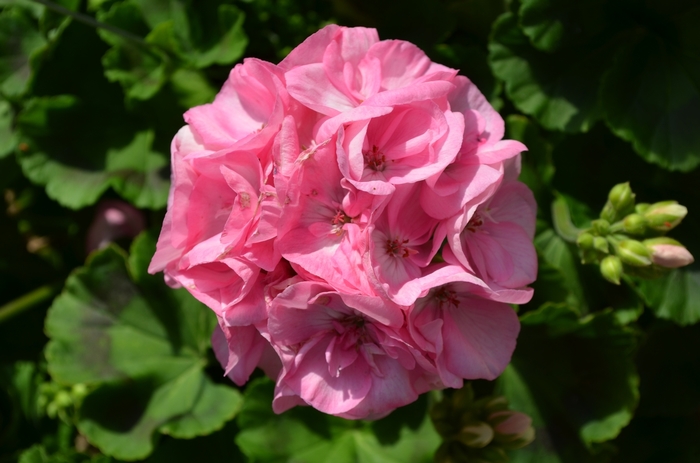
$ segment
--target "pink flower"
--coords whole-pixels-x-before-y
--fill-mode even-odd
[[[284,86],[284,77],[282,72],[276,65],[256,59],[248,59],[235,67],[213,103],[195,107],[185,113],[185,119],[200,142],[209,149],[215,151],[226,148],[255,149],[268,143],[270,138],[276,133],[284,115],[285,107],[289,107],[289,99]]]
[[[395,106],[391,113],[374,118],[352,122],[339,131],[338,148],[338,163],[343,174],[356,188],[375,194],[390,194],[396,184],[415,183],[441,172],[454,160],[460,146],[463,129],[463,120],[460,115],[446,110],[433,101],[420,101],[412,104]]]
[[[279,349],[293,351],[295,355],[283,359],[283,368],[279,381],[307,403],[324,412],[348,418],[379,418],[397,407],[411,402],[419,396],[413,384],[422,373],[415,357],[416,353],[409,343],[407,333],[402,331],[403,315],[399,308],[384,304],[380,298],[345,295],[334,291],[324,283],[302,282],[291,286],[272,301],[268,327],[273,344]]]
[[[500,288],[519,288],[531,283],[535,280],[537,273],[537,257],[532,240],[534,235],[536,206],[532,192],[521,182],[508,182],[501,185],[493,197],[478,206],[465,211],[447,222],[449,248],[444,249],[443,256],[447,262],[460,264],[486,282]]]
[[[419,299],[411,310],[409,326],[413,337],[421,350],[425,352],[434,363],[441,381],[448,387],[462,388],[463,379],[494,379],[502,372],[509,362],[515,347],[515,341],[520,327],[517,315],[508,304],[492,301],[479,297],[473,290],[473,284],[467,276],[453,273],[452,277],[441,277],[442,284],[431,288],[426,295]]]
[[[449,83],[457,72],[433,62],[413,44],[401,41],[379,41],[376,30],[363,28],[345,28],[331,25],[314,34],[287,56],[280,64],[280,68],[285,69],[287,88],[292,97],[308,107],[323,114],[331,116],[350,110],[378,93],[405,88],[413,84],[441,79]]]
[[[168,285],[184,287],[216,313],[219,325],[211,341],[227,376],[241,386],[258,367],[277,380],[273,408],[278,413],[297,405],[310,405],[326,413],[352,419],[382,417],[428,390],[461,386],[464,379],[493,379],[508,365],[519,329],[518,317],[506,303],[524,303],[532,296],[531,284],[537,272],[533,245],[535,206],[531,192],[517,180],[523,144],[503,138],[504,122],[470,80],[432,61],[419,49],[406,41],[380,41],[374,29],[328,26],[311,36],[278,65],[249,58],[234,68],[213,103],[188,110],[185,125],[172,142],[172,182],[166,215],[149,272],[164,271]]]
[[[367,265],[372,271],[372,281],[393,302],[407,306],[415,302],[421,291],[418,280],[422,275],[422,269],[428,265],[437,250],[431,239],[434,230],[438,223],[421,209],[418,199],[419,189],[411,185],[399,186],[388,202],[383,212],[370,228],[369,251],[366,258]]]

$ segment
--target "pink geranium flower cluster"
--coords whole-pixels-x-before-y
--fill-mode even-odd
[[[190,109],[172,144],[172,183],[167,214],[149,272],[164,271],[168,284],[184,287],[216,313],[220,325],[213,337],[215,351],[231,380],[242,386],[258,365],[276,380],[275,412],[305,403],[329,414],[355,419],[380,417],[431,389],[462,386],[464,379],[496,378],[510,361],[520,324],[510,304],[529,301],[532,290],[526,287],[536,277],[536,255],[532,244],[536,206],[530,190],[518,181],[519,153],[526,149],[519,141],[503,140],[504,122],[475,86],[457,71],[432,62],[418,47],[402,40],[379,40],[375,29],[330,26],[309,37],[277,65],[251,58],[236,66],[213,103]]]

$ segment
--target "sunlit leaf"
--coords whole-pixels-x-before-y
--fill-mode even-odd
[[[0,12],[0,94],[9,97],[17,97],[25,93],[33,76],[32,58],[42,51],[48,43],[39,31],[37,26],[29,15],[22,8],[8,8]]]
[[[46,350],[50,372],[55,380],[68,384],[85,383],[96,386],[81,405],[78,427],[91,443],[109,455],[128,460],[143,458],[152,452],[157,431],[185,438],[208,434],[222,427],[240,408],[241,396],[234,388],[213,384],[202,371],[207,364],[209,339],[215,321],[212,313],[195,300],[184,290],[172,291],[157,277],[147,275],[143,268],[132,268],[146,263],[147,259],[136,257],[129,260],[116,248],[108,248],[92,255],[86,266],[75,271],[68,279],[64,291],[55,301],[47,316],[46,330],[51,340]],[[133,245],[132,254],[145,253],[152,256],[154,249],[153,238],[143,234]],[[139,283],[132,281],[132,273]]]

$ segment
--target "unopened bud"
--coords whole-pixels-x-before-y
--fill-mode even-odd
[[[604,219],[598,219],[592,221],[592,227],[595,233],[599,235],[604,235],[608,234],[610,226],[610,222]]]
[[[456,438],[465,445],[472,448],[482,448],[489,444],[494,438],[494,429],[486,423],[482,422],[474,422],[463,427],[457,435]]]
[[[515,411],[502,411],[493,413],[489,416],[488,420],[494,429],[494,441],[500,444],[506,444],[510,448],[518,448],[526,445],[534,440],[535,434],[531,418],[527,415],[523,413]]]
[[[628,181],[614,186],[609,192],[608,199],[601,212],[600,217],[605,220],[611,223],[616,221],[633,211],[634,207],[634,202],[635,196],[630,187]]]
[[[610,191],[608,198],[610,202],[613,206],[621,215],[625,215],[626,211],[633,210],[635,195],[632,191],[628,181],[614,186]]]
[[[635,205],[635,212],[639,214],[643,214],[648,210],[651,205],[652,204],[646,203],[639,203]]]
[[[691,253],[679,242],[670,238],[662,237],[660,238],[648,239],[643,242],[646,247],[651,251],[651,258],[653,263],[661,267],[670,268],[679,268],[693,263],[694,259]]]
[[[599,251],[605,254],[609,253],[609,249],[608,242],[604,237],[599,236],[594,238],[594,248]]]
[[[634,240],[622,240],[619,244],[616,250],[619,258],[625,264],[636,267],[643,267],[651,265],[651,252],[647,249],[645,245],[638,241]]]
[[[583,232],[577,238],[577,243],[578,247],[584,250],[589,250],[593,248],[594,241],[594,237],[591,233]]]
[[[488,413],[504,410],[508,408],[509,403],[507,398],[503,396],[496,396],[489,400],[484,406],[484,410]]]
[[[648,222],[648,226],[655,230],[664,232],[670,230],[679,224],[683,218],[687,215],[687,208],[679,204],[675,201],[664,201],[652,205],[645,211],[644,216]]]
[[[608,281],[614,284],[619,285],[620,283],[620,279],[623,273],[623,266],[621,261],[619,257],[613,255],[609,255],[602,260],[600,264],[600,270],[603,277]]]
[[[630,234],[635,234],[640,235],[646,232],[647,225],[647,221],[644,216],[635,213],[629,215],[624,218],[623,223],[623,230]]]

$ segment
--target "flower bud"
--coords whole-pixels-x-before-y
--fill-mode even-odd
[[[620,283],[620,279],[623,273],[623,266],[621,261],[619,257],[613,255],[609,255],[602,260],[600,264],[600,270],[603,277],[608,281],[614,284],[619,285]]]
[[[638,214],[643,214],[648,210],[651,205],[648,203],[639,203],[635,205],[635,212]]]
[[[589,250],[593,248],[594,241],[594,237],[592,234],[585,232],[579,234],[577,238],[577,243],[578,247],[584,250]]]
[[[455,438],[465,445],[472,448],[483,448],[491,442],[494,436],[494,429],[486,423],[482,422],[473,422],[463,427]]]
[[[687,208],[679,204],[675,201],[666,201],[653,204],[645,211],[644,216],[647,219],[649,227],[655,230],[665,232],[670,230],[679,224],[683,218],[687,215]]]
[[[604,219],[598,219],[592,221],[592,227],[595,233],[599,235],[604,235],[608,234],[610,226],[610,222]]]
[[[504,410],[508,408],[509,403],[507,398],[503,396],[496,396],[491,399],[487,402],[486,402],[484,406],[484,410],[488,413]]]
[[[633,211],[634,207],[634,202],[635,196],[630,187],[628,181],[614,186],[609,192],[608,199],[601,212],[600,217],[605,220],[612,223],[613,222]]]
[[[610,191],[608,198],[616,211],[622,215],[628,210],[633,210],[635,195],[632,191],[628,181],[614,186]]]
[[[640,235],[645,233],[647,226],[647,222],[644,216],[635,213],[629,215],[624,218],[623,223],[623,230],[630,234],[638,234]]]
[[[599,251],[606,254],[610,251],[609,250],[608,241],[603,237],[599,236],[594,238],[594,248]]]
[[[662,237],[661,238],[649,239],[643,242],[646,247],[651,251],[651,258],[653,263],[661,267],[670,268],[678,268],[693,263],[694,259],[691,253],[679,242],[670,238]]]
[[[525,446],[534,440],[535,434],[531,418],[527,415],[523,413],[515,411],[499,411],[491,414],[488,419],[494,430],[494,441],[500,444],[507,444],[508,448],[517,448]]]
[[[118,200],[104,200],[98,206],[93,220],[88,230],[86,241],[86,249],[88,253],[106,246],[111,242],[124,238],[132,238],[139,234],[146,226],[145,219],[142,212],[125,202]]]
[[[651,265],[651,252],[647,249],[645,245],[638,241],[634,240],[623,240],[618,245],[616,251],[619,258],[625,264],[636,267],[643,267]]]

